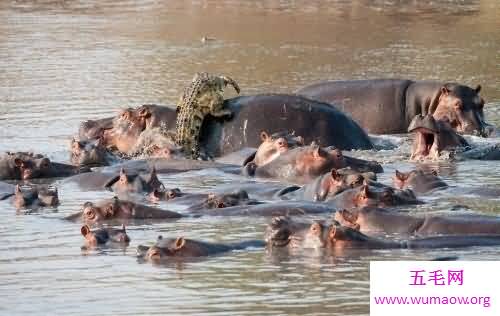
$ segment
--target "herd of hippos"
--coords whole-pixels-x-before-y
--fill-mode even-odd
[[[10,199],[17,209],[33,209],[58,206],[59,200],[57,186],[72,182],[87,190],[111,190],[115,195],[112,199],[86,202],[78,213],[68,216],[64,220],[82,223],[81,231],[87,247],[100,247],[113,244],[128,244],[131,240],[124,225],[136,221],[171,221],[183,217],[216,216],[272,216],[263,240],[248,240],[230,244],[219,244],[184,238],[159,238],[152,246],[137,246],[138,258],[154,262],[204,256],[251,247],[279,249],[314,248],[334,255],[346,248],[447,248],[492,245],[500,245],[500,217],[479,215],[419,216],[398,212],[396,206],[423,203],[417,196],[448,188],[435,171],[421,168],[407,172],[396,171],[392,185],[377,182],[377,173],[384,172],[381,164],[344,155],[343,151],[375,149],[367,134],[414,133],[411,161],[435,160],[446,150],[469,151],[474,150],[461,133],[487,137],[495,128],[484,121],[484,101],[479,94],[481,88],[449,83],[387,79],[322,82],[302,88],[294,94],[264,94],[223,99],[224,88],[230,84],[239,94],[240,88],[230,77],[199,73],[186,88],[175,109],[149,104],[122,110],[117,116],[83,122],[70,147],[70,164],[52,162],[44,155],[25,152],[8,152],[0,157],[0,200]],[[248,181],[237,188],[221,185],[205,194],[181,191],[177,188],[166,188],[156,175],[178,173],[212,167],[226,173],[272,180]],[[180,213],[152,206],[163,200],[162,205],[183,205],[187,209]],[[309,222],[299,219],[303,214],[328,214],[324,220]],[[500,159],[500,150],[494,147],[478,159]],[[32,184],[30,179],[47,178],[46,184]],[[399,238],[391,240],[386,234],[398,234]]]

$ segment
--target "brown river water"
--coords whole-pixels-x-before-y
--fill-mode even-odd
[[[174,104],[186,84],[198,70],[230,75],[237,80],[244,94],[268,92],[292,92],[305,85],[325,79],[352,79],[386,77],[455,81],[470,85],[482,84],[486,107],[486,120],[500,127],[500,2],[496,0],[438,0],[430,2],[409,0],[263,1],[139,1],[6,0],[0,2],[0,151],[29,150],[44,153],[55,161],[68,161],[68,142],[82,120],[113,115],[121,108],[147,103]],[[139,263],[135,257],[136,245],[153,242],[157,235],[193,237],[209,241],[234,241],[262,237],[269,219],[236,217],[232,218],[207,217],[182,219],[174,223],[150,223],[128,227],[132,241],[129,247],[84,252],[78,223],[65,222],[61,218],[78,210],[84,202],[111,196],[110,192],[86,192],[73,185],[59,185],[61,204],[58,208],[32,212],[18,212],[6,201],[0,202],[0,315],[47,315],[70,314],[87,315],[196,314],[263,315],[267,314],[369,315],[369,260],[431,259],[443,255],[455,255],[464,260],[498,260],[500,247],[481,247],[458,250],[411,251],[399,250],[349,252],[343,257],[332,258],[309,252],[292,256],[277,256],[260,249],[234,252],[200,261],[159,266]],[[500,167],[498,162],[466,161],[455,163],[443,162],[436,165],[444,179],[458,190],[470,188],[500,188]],[[429,203],[409,211],[450,213],[454,210],[500,215],[499,196],[459,195],[452,189],[424,199]],[[161,177],[167,187],[176,186],[189,191],[202,191],[225,183],[236,187],[244,178],[208,170]],[[387,182],[395,168],[409,169],[407,141],[401,136],[377,137],[377,141],[403,143],[399,149],[374,152],[357,152],[357,156],[374,157],[384,163],[386,173],[379,178]],[[216,39],[202,43],[201,37]]]

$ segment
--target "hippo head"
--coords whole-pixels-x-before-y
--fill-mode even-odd
[[[417,204],[421,203],[416,197],[412,190],[408,189],[404,190],[399,190],[388,187],[374,187],[365,182],[362,186],[358,188],[354,196],[353,201],[354,206],[359,207],[371,206],[375,207],[394,206],[410,204]]]
[[[146,109],[148,108],[140,107],[136,109],[128,108],[121,110],[115,122],[115,127],[122,127],[133,128],[142,131],[146,129],[147,125],[147,120],[150,116],[150,112]]]
[[[38,189],[38,198],[40,201],[41,205],[45,206],[54,207],[58,205],[59,204],[58,191],[56,187],[54,186],[49,186],[47,187],[43,187]]]
[[[486,125],[484,119],[483,109],[485,102],[479,95],[482,86],[478,85],[475,89],[466,86],[453,83],[448,83],[441,87],[439,95],[433,103],[428,111],[433,115],[436,120],[443,120],[447,119],[454,130],[460,133],[481,135],[486,137]]]
[[[419,178],[428,182],[433,181],[440,180],[436,170],[431,170],[428,174],[422,170],[418,170],[414,170],[407,172],[402,172],[398,170],[395,171],[395,175],[393,177],[393,183],[395,187],[399,189],[403,189],[408,188],[411,184],[413,182],[418,178]]]
[[[315,200],[320,201],[324,201],[328,195],[333,196],[346,190],[350,188],[354,188],[362,185],[365,179],[362,174],[357,173],[347,174],[341,173],[335,169],[332,169],[330,173],[329,173],[321,179],[320,188],[315,197]]]
[[[149,193],[155,190],[165,189],[158,177],[154,166],[149,173],[131,174],[127,174],[123,168],[121,168],[120,173],[118,177],[112,180],[105,185],[106,187],[110,187],[114,192],[119,193],[127,193],[131,192],[136,193],[143,193],[141,192]]]
[[[193,240],[187,239],[183,237],[173,238],[164,238],[160,235],[157,240],[156,244],[150,247],[139,245],[137,249],[138,256],[146,261],[159,262],[172,257],[193,257],[207,255],[208,253],[203,249],[203,245]]]
[[[153,190],[149,195],[148,193],[148,199],[153,202],[173,200],[172,199],[185,195],[181,192],[181,190],[177,188],[167,190],[163,189],[157,189]]]
[[[14,154],[13,163],[14,161],[14,167],[18,174],[21,180],[26,180],[40,177],[48,173],[51,167],[51,163],[49,159],[41,155],[37,155],[21,153],[19,154]]]
[[[109,242],[117,243],[122,244],[128,244],[130,241],[130,239],[126,232],[125,226],[123,224],[121,229],[103,228],[91,231],[89,226],[85,225],[81,227],[81,235],[85,238],[85,242],[86,246],[90,247],[94,247],[99,245],[103,245]]]
[[[293,148],[304,145],[304,139],[300,136],[295,136],[294,133],[280,132],[269,135],[263,130],[260,135],[262,142],[256,151],[255,156],[253,160],[257,166],[261,166],[266,164],[275,159],[282,154]]]
[[[316,221],[311,224],[294,222],[288,216],[280,216],[272,219],[272,220],[266,231],[265,242],[271,247],[289,247],[296,248],[300,247],[305,248],[321,248],[325,246],[324,232],[326,232],[323,222]]]
[[[341,245],[342,243],[349,242],[362,242],[367,240],[367,237],[359,231],[359,226],[355,227],[345,226],[336,220],[332,220],[332,223],[328,229],[326,240],[327,246],[331,248],[337,248],[337,244],[341,247],[346,247]]]
[[[106,164],[107,148],[103,145],[102,138],[98,139],[89,141],[80,141],[73,138],[71,142],[71,147],[70,160],[72,164],[79,166],[101,166]]]
[[[334,220],[338,222],[340,225],[351,228],[356,230],[360,230],[360,226],[357,222],[358,218],[358,212],[353,212],[343,209],[345,210],[338,210],[334,215]]]
[[[340,150],[333,148],[323,148],[318,145],[313,143],[298,155],[295,162],[297,173],[301,175],[309,175],[315,177],[325,173],[332,169],[332,168],[337,169],[343,168],[347,166],[343,155]]]
[[[203,208],[213,209],[218,208],[223,208],[235,206],[240,205],[253,205],[260,204],[254,200],[249,198],[248,193],[244,190],[239,190],[232,193],[216,194],[209,194],[206,200],[202,204]]]
[[[13,202],[14,206],[18,209],[19,209],[32,206],[33,204],[37,202],[38,198],[38,192],[35,187],[29,186],[22,186],[18,184],[18,185],[15,186]]]
[[[410,160],[440,159],[439,158],[443,150],[450,150],[459,147],[464,147],[468,146],[467,141],[461,136],[457,134],[447,120],[436,120],[431,114],[424,115],[416,115],[409,125],[408,132],[414,133],[415,137]]]
[[[119,211],[120,207],[118,197],[111,198],[113,199],[103,201],[97,205],[91,202],[84,203],[82,211],[82,218],[84,222],[92,223],[96,223],[104,220],[108,220],[113,218]]]

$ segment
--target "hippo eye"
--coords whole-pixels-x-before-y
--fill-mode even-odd
[[[175,192],[171,190],[169,190],[167,194],[167,197],[170,199],[177,197],[176,196]]]

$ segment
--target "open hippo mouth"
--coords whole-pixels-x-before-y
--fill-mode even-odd
[[[415,134],[415,138],[411,156],[411,160],[431,159],[435,159],[439,158],[439,127],[434,119],[430,116],[426,116],[418,115],[412,121],[407,131]]]

